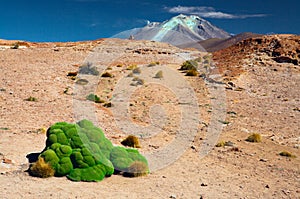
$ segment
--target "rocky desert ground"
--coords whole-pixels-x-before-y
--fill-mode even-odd
[[[299,129],[300,117],[300,36],[290,35],[271,35],[251,38],[225,49],[212,53],[201,52],[194,49],[180,49],[167,44],[158,42],[111,39],[102,39],[94,41],[57,43],[42,43],[20,42],[17,49],[12,48],[17,41],[0,40],[0,116],[0,186],[1,198],[300,198],[300,133]],[[146,130],[140,137],[142,148],[138,149],[149,158],[151,173],[145,177],[130,178],[114,175],[99,182],[73,182],[64,177],[38,178],[30,176],[26,171],[29,167],[27,154],[40,152],[45,146],[46,135],[44,129],[59,121],[75,122],[84,118],[89,119],[104,130],[106,136],[117,146],[128,134],[126,124]],[[183,71],[178,70],[184,61],[199,58],[198,76],[186,76]],[[89,63],[97,68],[100,74],[95,76],[79,74],[73,78],[70,74],[76,74],[80,66]],[[258,143],[246,142],[247,137],[253,133],[259,133],[262,137],[262,141]],[[94,103],[84,98],[90,93],[96,93],[104,103]],[[290,152],[294,157],[286,157],[278,154],[284,151]],[[118,96],[127,92],[131,94],[123,100]],[[162,78],[153,78],[158,71],[162,71]],[[216,147],[215,144],[224,142],[226,146]],[[102,73],[107,73],[110,77],[101,77]],[[136,64],[140,70],[132,70]],[[36,100],[28,101],[29,96]],[[164,115],[160,108],[164,108]]]

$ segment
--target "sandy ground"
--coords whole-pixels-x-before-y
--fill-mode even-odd
[[[263,56],[264,64],[253,64],[253,60],[246,58],[243,63],[244,72],[232,80],[234,87],[227,84],[209,83],[209,79],[205,80],[199,77],[187,77],[177,70],[185,59],[200,55],[195,51],[181,50],[171,46],[154,42],[136,41],[108,40],[94,42],[62,44],[35,44],[26,49],[0,49],[0,152],[2,161],[0,165],[0,186],[1,198],[182,198],[300,198],[300,155],[299,151],[300,137],[299,126],[300,110],[300,68],[292,64],[275,62]],[[29,176],[26,171],[29,165],[26,155],[40,151],[44,148],[46,136],[38,129],[49,126],[58,121],[74,122],[82,118],[94,120],[105,132],[106,136],[116,145],[127,135],[117,123],[115,115],[117,111],[116,107],[108,108],[86,101],[83,96],[92,91],[105,100],[114,102],[119,85],[124,81],[132,82],[131,78],[126,77],[131,71],[125,69],[132,64],[138,64],[142,70],[142,74],[137,76],[146,80],[143,86],[128,86],[135,89],[128,103],[130,104],[131,122],[142,127],[158,122],[158,126],[162,125],[161,132],[141,139],[141,152],[146,155],[159,154],[160,150],[169,152],[162,158],[158,158],[151,162],[151,169],[163,164],[162,168],[152,170],[148,177],[130,178],[114,175],[99,182],[73,182],[64,177],[42,179]],[[196,128],[195,135],[184,134],[189,138],[182,143],[173,142],[178,137],[179,125],[185,107],[182,102],[190,97],[176,98],[177,93],[169,89],[172,85],[167,86],[163,80],[152,80],[157,84],[149,84],[152,77],[142,76],[148,64],[159,60],[159,66],[154,66],[154,72],[161,70],[170,70],[176,73],[177,82],[187,82],[195,93],[198,119],[194,126],[188,127],[191,133]],[[78,66],[89,60],[101,70],[105,70],[113,74],[114,78],[105,78],[80,76],[80,78],[89,78],[91,84],[84,86],[77,85],[67,74],[78,70]],[[217,110],[213,102],[222,100],[226,108],[225,118],[220,117],[218,127],[220,135],[209,135],[210,128],[214,122],[214,114]],[[150,107],[155,104],[159,104],[164,107],[167,119],[165,124],[159,124],[160,118],[151,121],[151,111]],[[213,147],[205,157],[199,155],[203,153],[203,145],[211,140],[233,142],[233,146]],[[262,143],[249,143],[244,140],[253,132],[261,133],[263,139]],[[289,151],[298,157],[288,158],[277,155],[282,151]],[[214,90],[222,86],[225,96],[218,96]],[[37,103],[23,100],[31,96],[38,98]],[[200,67],[203,73],[213,78],[209,72]],[[179,157],[174,156],[176,147],[180,150]],[[166,149],[175,144],[174,153]],[[255,60],[258,55],[254,54],[250,56]],[[165,80],[169,73],[164,72]],[[170,163],[163,159],[171,159]],[[125,116],[117,119],[126,119]]]

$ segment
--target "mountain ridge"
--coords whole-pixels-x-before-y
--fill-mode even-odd
[[[212,38],[219,38],[223,39],[232,37],[229,33],[215,26],[208,21],[196,15],[191,15],[189,16],[181,14],[180,15],[173,17],[169,20],[162,22],[152,22],[141,28],[137,28],[122,32],[112,37],[119,38],[127,38],[131,37],[137,40],[152,40],[156,41],[165,42],[176,46],[181,45],[188,43],[204,40]]]

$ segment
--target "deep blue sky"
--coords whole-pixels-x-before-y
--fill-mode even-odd
[[[179,12],[184,12],[185,14],[196,13],[212,23],[228,32],[236,34],[243,32],[270,33],[287,33],[300,34],[300,1],[296,0],[286,0],[284,1],[276,0],[193,0],[180,1],[174,0],[130,1],[86,0],[2,0],[0,6],[0,38],[5,39],[17,39],[31,41],[67,41],[90,40],[106,37],[110,37],[118,33],[132,28],[145,26],[148,20],[161,22],[179,14]]]

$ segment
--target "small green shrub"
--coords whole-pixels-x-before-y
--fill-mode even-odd
[[[246,141],[251,142],[256,142],[257,143],[262,141],[261,135],[257,133],[254,133],[249,136],[248,137],[246,140]]]
[[[90,94],[86,97],[87,100],[94,101],[96,103],[101,103],[105,102],[102,100],[96,95],[92,93]]]
[[[130,135],[126,137],[121,143],[122,145],[131,147],[135,148],[139,148],[141,147],[140,144],[139,140],[136,136],[132,135]]]
[[[192,69],[190,71],[189,69],[186,73],[186,76],[197,76],[198,74],[198,72],[196,70]]]
[[[90,62],[87,63],[79,67],[79,71],[77,71],[81,74],[93,75],[95,76],[99,75],[99,72],[96,67],[92,66],[92,63],[88,63]]]
[[[158,79],[163,78],[163,72],[161,70],[157,72],[154,77],[156,78],[160,78]]]
[[[283,151],[279,153],[280,156],[291,157],[291,158],[295,158],[296,156],[291,153],[287,151]]]
[[[37,98],[31,96],[27,98],[24,100],[34,102],[38,101]]]
[[[197,70],[198,63],[196,61],[192,60],[187,60],[189,61],[185,61],[181,66],[180,70]]]

